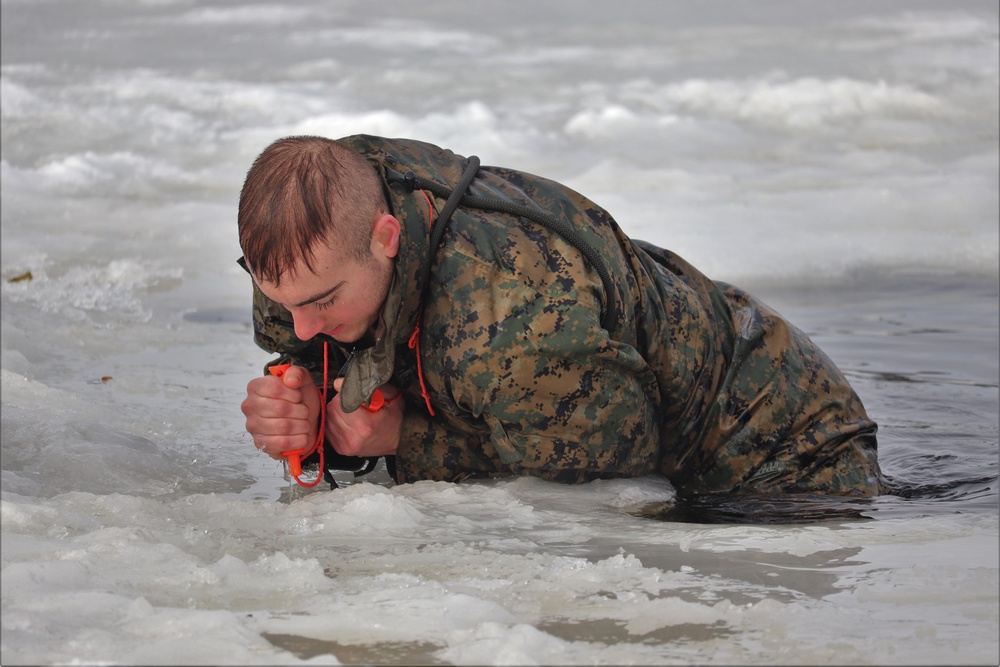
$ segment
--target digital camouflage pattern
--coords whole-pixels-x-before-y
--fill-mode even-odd
[[[422,142],[354,136],[339,141],[364,154],[383,177],[392,212],[404,227],[393,285],[382,314],[387,332],[373,347],[357,351],[347,371],[342,396],[344,409],[356,409],[384,381],[401,389],[407,402],[403,433],[395,462],[398,482],[426,479],[455,481],[472,477],[530,475],[565,483],[662,473],[684,494],[802,492],[869,495],[879,492],[881,480],[876,454],[876,428],[841,372],[805,335],[764,304],[736,287],[713,282],[671,252],[627,238],[606,211],[564,185],[522,172],[483,166],[470,189],[472,195],[497,197],[540,210],[569,222],[600,254],[610,271],[620,316],[602,329],[605,288],[596,271],[559,235],[510,214],[460,207],[453,215],[434,259],[426,299],[421,303],[430,227],[445,202],[422,190],[408,191],[399,176],[408,171],[451,188],[459,180],[466,161],[456,154]],[[322,378],[322,343],[296,339],[288,312],[254,290],[255,341],[266,350],[283,355],[272,363],[289,361],[307,366],[318,383]],[[416,350],[408,343],[419,321],[419,357],[434,416],[422,398]],[[331,379],[352,351],[333,345],[335,364]]]

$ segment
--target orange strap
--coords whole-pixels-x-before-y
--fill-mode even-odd
[[[402,393],[396,395],[390,399],[386,399],[383,392],[379,389],[376,389],[372,395],[370,401],[362,404],[362,407],[370,412],[377,412],[387,405],[391,404],[399,399]]]
[[[432,406],[429,393],[426,387],[425,381],[422,370],[422,364],[420,348],[420,322],[421,312],[408,343],[409,348],[415,350],[419,383],[421,388],[421,394],[425,401],[426,406],[430,415],[434,416],[435,412]]]

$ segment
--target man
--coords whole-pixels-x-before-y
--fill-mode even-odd
[[[260,155],[248,173],[240,198],[238,221],[244,264],[254,280],[255,341],[291,365],[282,377],[266,376],[250,381],[242,408],[256,446],[275,458],[325,439],[332,455],[387,458],[398,483],[526,474],[563,483],[663,473],[683,495],[714,493],[812,493],[873,496],[881,490],[874,424],[839,369],[801,332],[747,292],[709,279],[671,252],[628,238],[605,210],[563,185],[526,173],[491,167],[423,142],[356,136],[335,141],[315,136],[277,140]],[[335,374],[326,406],[315,386]],[[381,410],[361,409],[378,398],[386,399]]]

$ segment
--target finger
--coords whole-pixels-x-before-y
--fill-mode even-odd
[[[304,419],[292,419],[271,418],[263,419],[247,420],[248,432],[260,436],[292,436],[307,435],[312,432],[313,426],[310,420]]]
[[[272,399],[246,399],[240,406],[246,418],[247,430],[252,433],[265,432],[261,425],[271,422],[276,422],[280,424],[266,428],[266,432],[273,433],[287,427],[290,423],[299,423],[312,424],[310,408],[304,404]],[[296,427],[297,432],[300,427]]]
[[[278,407],[278,401],[290,404],[297,404],[302,402],[302,394],[301,390],[286,387],[281,378],[275,377],[262,377],[251,381],[247,387],[247,399],[244,403],[244,413],[248,410],[266,410],[270,412]],[[270,404],[270,409],[264,407]]]
[[[310,375],[304,367],[293,365],[284,372],[282,378],[285,387],[298,390],[310,385],[314,384]]]
[[[375,415],[364,410],[359,410],[352,413],[344,413],[340,406],[340,396],[336,394],[329,404],[329,408],[327,412],[326,435],[334,450],[343,455],[354,456],[359,454],[362,450],[366,441],[371,437]]]
[[[262,435],[257,434],[253,439],[255,447],[260,451],[275,459],[281,459],[284,457],[283,453],[289,451],[307,449],[307,436],[293,436],[281,435],[282,436]]]
[[[241,408],[245,414],[256,413],[274,417],[293,416],[304,418],[304,414],[296,414],[291,406],[302,405],[303,391],[286,388],[280,378],[272,377],[270,378],[260,378],[249,384],[247,398],[241,403]]]

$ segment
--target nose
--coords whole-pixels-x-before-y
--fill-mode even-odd
[[[308,340],[323,331],[324,324],[322,318],[299,311],[293,311],[292,314],[295,334],[301,340]]]

